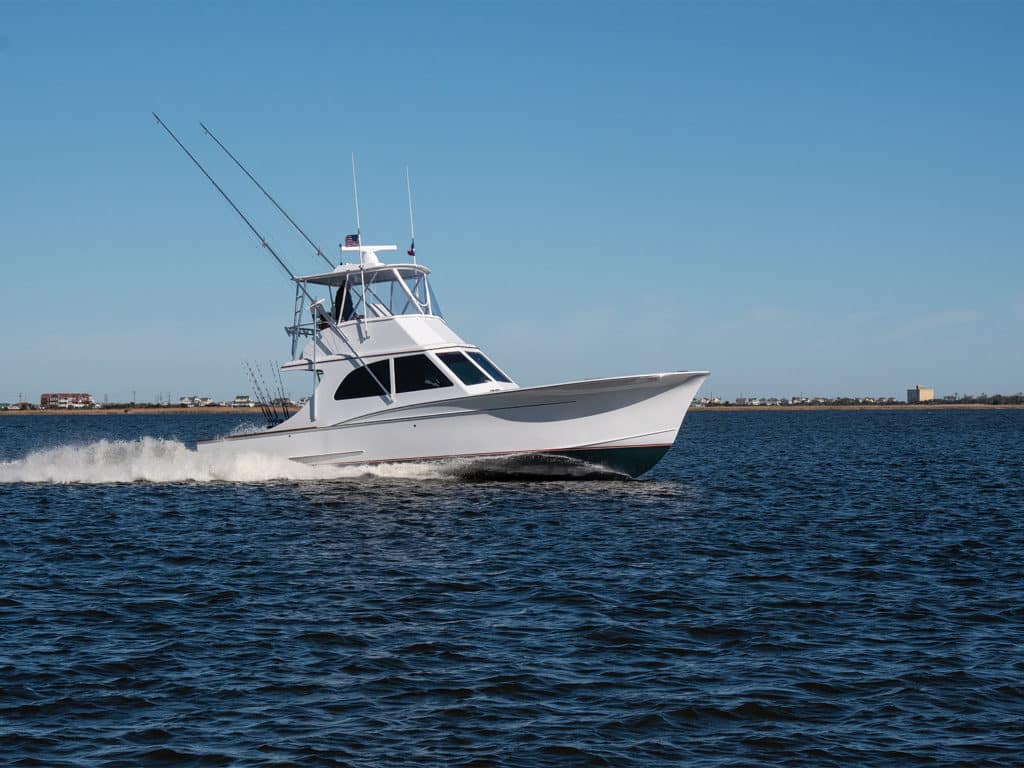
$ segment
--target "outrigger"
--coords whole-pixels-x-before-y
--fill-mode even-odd
[[[416,259],[414,234],[409,263],[384,263],[378,254],[397,251],[396,245],[363,245],[358,227],[340,249],[355,258],[322,273],[297,277],[172,132],[160,121],[291,277],[295,285],[293,322],[286,329],[292,340],[291,358],[280,370],[313,374],[312,396],[294,415],[263,430],[198,442],[198,450],[205,454],[266,454],[310,465],[349,465],[543,455],[565,457],[636,477],[653,467],[674,443],[685,414],[708,371],[664,372],[522,388],[478,347],[464,340],[445,322],[433,289],[431,271]]]

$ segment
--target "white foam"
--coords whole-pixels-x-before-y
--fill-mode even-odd
[[[258,482],[289,479],[300,480],[374,476],[390,478],[423,479],[443,477],[448,473],[443,465],[419,463],[386,464],[339,467],[312,467],[285,459],[256,454],[210,458],[176,441],[146,437],[132,441],[103,440],[81,445],[66,445],[34,452],[21,459],[0,463],[0,483],[73,483],[92,484],[142,482],[159,483],[195,482]]]

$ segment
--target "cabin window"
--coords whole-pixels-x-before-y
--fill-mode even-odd
[[[357,369],[348,374],[339,386],[334,396],[334,400],[354,399],[368,397],[383,397],[390,393],[390,368],[388,360],[382,360]]]
[[[402,393],[454,386],[451,382],[426,355],[420,354],[394,359],[396,392]]]
[[[438,357],[464,384],[469,385],[484,383],[489,381],[488,377],[461,352],[451,352],[439,353]]]
[[[475,351],[467,352],[471,358],[493,378],[497,381],[511,383],[511,379],[502,372],[485,356],[481,352]]]

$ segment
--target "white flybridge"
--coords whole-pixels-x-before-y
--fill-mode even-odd
[[[636,477],[651,468],[673,444],[690,403],[707,375],[705,371],[672,372],[580,381],[536,387],[520,387],[480,349],[462,338],[445,323],[431,285],[430,270],[415,261],[415,247],[410,248],[411,263],[383,263],[378,254],[397,250],[395,246],[362,245],[358,235],[348,237],[342,251],[358,254],[358,263],[339,265],[325,273],[293,277],[296,288],[293,324],[287,329],[292,338],[292,358],[281,370],[304,373],[312,388],[310,400],[293,416],[258,432],[232,435],[198,443],[201,454],[267,454],[311,465],[362,464],[552,454],[601,466]],[[236,206],[261,243],[288,269]]]

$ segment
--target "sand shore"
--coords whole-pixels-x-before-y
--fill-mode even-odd
[[[200,407],[191,408],[176,406],[168,407],[155,407],[149,408],[141,407],[87,409],[57,409],[18,411],[0,410],[0,415],[16,416],[21,415],[41,416],[64,415],[87,416],[120,415],[129,414],[138,415],[142,414],[155,415],[184,414],[194,414],[198,415],[214,413],[221,414],[228,413],[244,415],[262,416],[259,407],[247,408],[237,408],[222,406]]]

